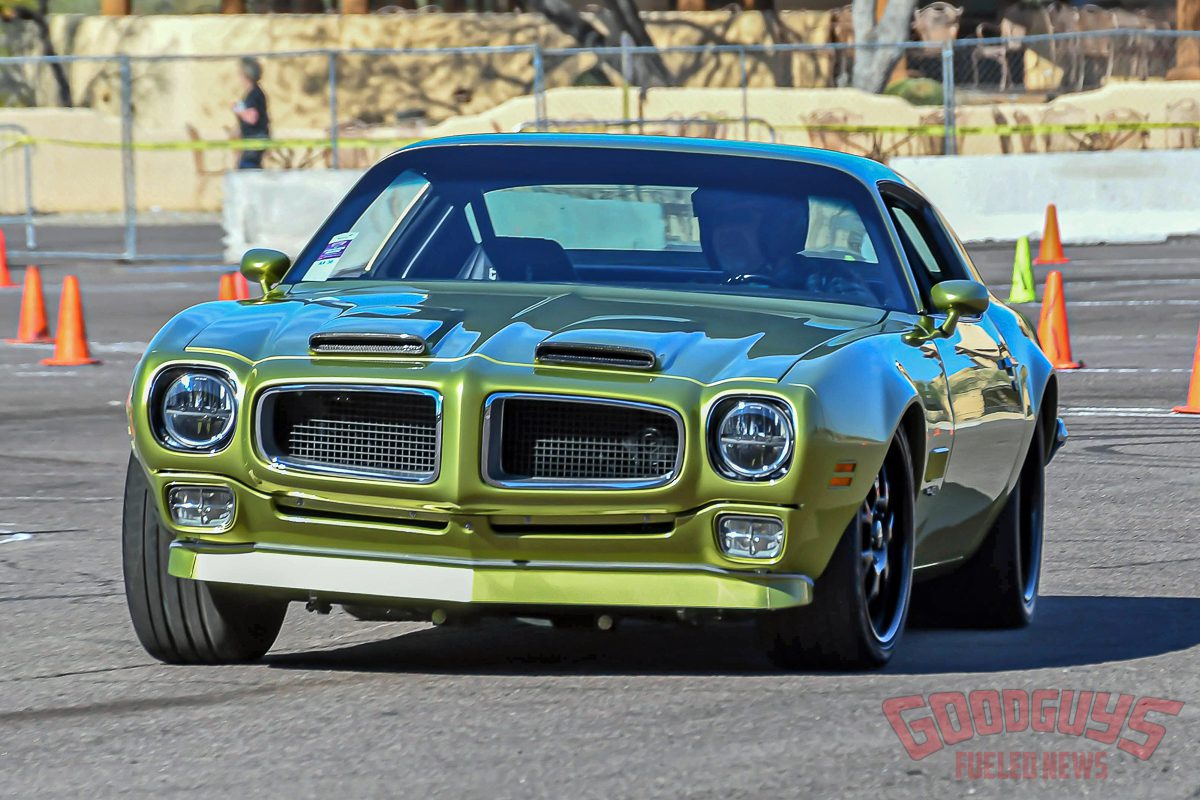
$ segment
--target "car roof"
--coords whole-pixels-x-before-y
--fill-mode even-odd
[[[685,137],[611,134],[527,132],[475,134],[435,138],[412,144],[398,151],[395,156],[414,150],[435,147],[517,146],[654,150],[670,152],[768,158],[832,167],[852,175],[868,185],[883,181],[905,182],[903,178],[886,166],[870,159],[835,151],[792,145]]]

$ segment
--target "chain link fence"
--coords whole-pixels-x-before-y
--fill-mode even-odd
[[[1197,147],[1200,130],[1200,95],[1194,82],[1165,80],[1178,66],[1200,58],[1200,33],[1134,29],[991,37],[982,25],[974,38],[868,46],[839,44],[725,45],[655,48],[548,49],[526,44],[482,48],[334,50],[203,56],[0,58],[0,163],[0,224],[23,227],[26,250],[48,256],[150,259],[168,254],[147,252],[146,223],[165,213],[220,212],[222,180],[244,149],[264,149],[267,169],[364,168],[393,149],[431,136],[500,131],[581,131],[689,136],[798,144],[840,150],[885,161],[896,156]],[[237,81],[241,58],[259,60],[271,116],[271,139],[241,140],[230,106],[245,90]],[[47,246],[37,231],[56,216],[88,216],[106,222],[112,241],[90,253]],[[877,72],[874,92],[859,91],[870,66]],[[62,108],[67,93],[75,108]]]

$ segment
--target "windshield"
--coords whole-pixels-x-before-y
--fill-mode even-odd
[[[831,301],[887,308],[909,308],[910,300],[870,193],[850,176],[829,167],[761,158],[609,148],[483,145],[418,149],[380,163],[363,178],[297,260],[287,282],[340,280],[487,281],[610,285],[635,288],[730,293]]]

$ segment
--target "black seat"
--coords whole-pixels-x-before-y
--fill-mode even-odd
[[[486,252],[499,280],[533,282],[567,282],[575,280],[575,271],[563,247],[555,241],[541,238],[511,237],[497,237],[486,245]]]

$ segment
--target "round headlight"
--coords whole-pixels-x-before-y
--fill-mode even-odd
[[[792,455],[794,440],[793,426],[787,411],[771,401],[739,399],[727,405],[718,425],[714,443],[719,466],[736,477],[751,479],[766,479],[787,466]]]
[[[171,443],[190,449],[205,449],[213,447],[222,441],[233,427],[235,415],[235,390],[226,379],[204,373],[185,373],[176,378],[168,387],[162,396],[162,428]]]

